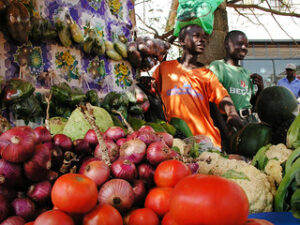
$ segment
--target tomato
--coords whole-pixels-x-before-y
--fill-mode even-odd
[[[159,164],[156,169],[154,175],[154,180],[156,185],[160,187],[174,187],[178,181],[187,176],[191,174],[191,170],[182,162],[177,160],[166,160]]]
[[[262,219],[248,219],[245,224],[246,225],[274,225],[274,224],[266,220]]]
[[[52,188],[51,195],[52,202],[54,206],[55,206],[63,211],[71,213],[84,213],[89,211],[94,208],[97,202],[98,193],[96,183],[92,180],[84,175],[78,174],[73,174],[69,173],[61,176],[56,180]]]
[[[63,212],[59,210],[49,210],[51,211],[47,211],[39,215],[35,220],[33,225],[58,225],[56,224],[63,225],[74,225],[74,223],[71,217]]]
[[[177,224],[174,219],[169,212],[163,217],[163,218],[161,222],[161,225],[177,225]]]
[[[169,210],[170,202],[170,198],[173,188],[165,187],[158,187],[150,190],[146,197],[145,202],[145,208],[149,208],[153,210],[158,216],[162,218]]]
[[[153,210],[152,210],[148,208],[142,208],[134,210],[130,213],[129,220],[129,224],[132,225],[159,225],[159,219],[158,217]]]
[[[83,225],[123,225],[123,220],[121,215],[117,209],[116,209],[112,206],[108,204],[102,204],[104,205],[99,205],[95,207],[92,211],[86,214],[83,219]]]
[[[26,223],[23,225],[34,225],[34,221]]]
[[[170,201],[170,212],[175,221],[179,225],[187,225],[185,224],[194,225],[202,224],[209,225],[242,225],[246,222],[248,215],[249,205],[247,196],[240,186],[232,181],[226,179],[218,176],[210,175],[195,174],[184,178],[176,185],[172,193]]]

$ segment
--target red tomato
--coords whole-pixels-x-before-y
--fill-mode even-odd
[[[23,225],[34,225],[34,221],[26,223]]]
[[[34,224],[35,225],[58,225],[56,224],[63,225],[74,225],[74,223],[71,217],[63,212],[59,210],[49,210],[51,211],[47,211],[41,214],[35,219]]]
[[[159,219],[157,215],[151,209],[147,208],[139,208],[141,209],[137,209],[131,212],[129,218],[129,224],[132,225],[159,225]]]
[[[166,214],[165,215],[162,220],[161,225],[178,225],[173,218],[169,212]]]
[[[170,204],[170,213],[178,225],[197,225],[201,224],[210,225],[242,225],[247,221],[249,207],[248,198],[240,186],[232,181],[226,179],[218,176],[210,175],[195,174],[182,179],[175,187],[172,193]]]
[[[166,160],[159,164],[156,169],[154,175],[154,180],[156,185],[160,187],[174,187],[178,181],[187,176],[191,174],[191,170],[182,162],[177,160]]]
[[[53,205],[65,212],[76,213],[84,213],[89,211],[94,208],[97,202],[98,193],[96,183],[92,180],[84,175],[78,174],[73,174],[69,173],[61,176],[56,180],[53,186],[51,193],[51,197]]]
[[[117,209],[116,209],[112,206],[108,204],[102,204],[104,205],[99,205],[95,207],[92,211],[85,215],[83,219],[83,225],[123,225],[123,221],[122,217]]]
[[[150,190],[146,197],[145,202],[145,208],[149,208],[153,210],[158,216],[162,218],[169,210],[171,193],[173,189],[174,188],[164,187],[158,187]]]
[[[274,224],[266,220],[262,219],[248,219],[244,225],[274,225]]]

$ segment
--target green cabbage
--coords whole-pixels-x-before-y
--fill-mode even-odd
[[[63,133],[64,134],[68,136],[73,140],[84,138],[85,135],[88,130],[92,128],[91,126],[85,118],[80,109],[75,109],[77,110],[74,110],[69,118],[67,123],[64,128]],[[96,124],[99,128],[101,132],[105,131],[110,127],[114,125],[113,121],[109,113],[104,109],[99,107],[93,106],[92,106],[95,119],[96,119]]]
[[[295,119],[289,128],[287,133],[286,144],[288,148],[295,148],[300,147],[300,113]]]

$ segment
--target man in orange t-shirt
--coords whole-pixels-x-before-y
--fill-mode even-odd
[[[221,147],[221,139],[219,130],[214,126],[212,118],[210,116],[209,105],[209,101],[214,102],[228,116],[227,123],[233,127],[240,128],[242,124],[231,99],[227,91],[218,80],[214,73],[208,69],[202,64],[197,61],[197,56],[203,53],[207,41],[207,37],[202,28],[196,25],[190,25],[185,27],[180,31],[179,40],[183,49],[183,55],[177,60],[162,62],[152,75],[155,79],[159,91],[166,108],[166,112],[168,119],[175,117],[181,118],[187,123],[194,135],[204,135],[209,136],[216,147]]]

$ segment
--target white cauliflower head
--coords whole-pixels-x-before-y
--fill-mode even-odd
[[[217,153],[205,152],[199,156],[199,168],[198,172],[204,174],[211,174],[218,175],[222,176],[230,171],[235,171],[238,176],[236,177],[228,178],[230,179],[240,185],[240,186],[245,192],[248,198],[249,202],[249,213],[268,212],[272,211],[273,199],[276,191],[275,186],[272,182],[272,179],[268,179],[267,175],[262,172],[253,166],[241,160],[229,159],[226,158]]]

